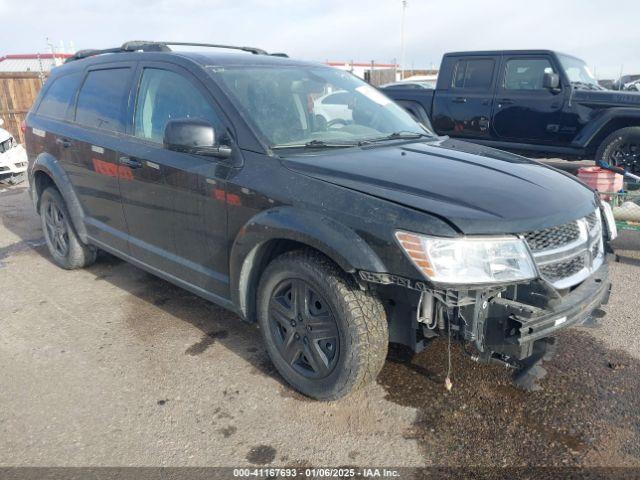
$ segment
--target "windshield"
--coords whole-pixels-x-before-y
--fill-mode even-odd
[[[594,88],[599,90],[604,89],[598,83],[591,71],[583,60],[565,55],[558,55],[563,68],[571,83],[574,84]]]
[[[433,135],[401,108],[376,89],[347,72],[328,67],[272,66],[210,68],[211,72],[239,103],[247,118],[264,136],[272,148],[291,146],[349,146],[368,141],[399,138],[407,136]]]

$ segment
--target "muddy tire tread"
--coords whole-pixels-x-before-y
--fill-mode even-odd
[[[361,388],[374,381],[382,368],[386,359],[388,344],[388,329],[385,310],[380,300],[369,290],[362,290],[352,279],[327,257],[313,250],[302,249],[284,253],[272,261],[267,268],[263,279],[268,276],[270,270],[285,268],[290,262],[304,263],[306,268],[311,270],[316,278],[320,279],[341,298],[345,306],[349,327],[352,331],[349,337],[351,341],[350,355],[343,364],[348,368],[348,374],[344,376],[346,380],[321,399],[335,400]],[[260,293],[264,287],[261,281]]]

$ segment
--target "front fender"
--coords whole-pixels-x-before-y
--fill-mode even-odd
[[[378,256],[360,236],[352,229],[327,217],[297,209],[293,207],[285,206],[261,212],[250,220],[239,232],[232,246],[230,259],[231,294],[234,302],[239,308],[245,318],[250,318],[252,308],[249,300],[254,292],[258,278],[268,246],[275,240],[288,240],[303,244],[322,252],[336,263],[345,271],[351,273],[361,270],[376,272],[385,272],[384,264]]]
[[[620,119],[635,119],[640,126],[640,108],[615,107],[617,108],[609,108],[596,118],[585,126],[572,142],[574,146],[582,148],[589,147],[603,129],[612,121]]]
[[[53,182],[65,201],[68,210],[75,230],[82,241],[87,243],[87,233],[84,221],[85,215],[77,195],[67,174],[54,156],[48,153],[41,153],[36,158],[30,168],[29,173],[29,182],[31,186],[31,193],[35,208],[39,213],[39,203],[41,192],[35,179],[38,172],[46,174]]]

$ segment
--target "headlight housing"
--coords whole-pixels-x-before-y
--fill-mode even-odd
[[[433,237],[400,231],[396,231],[395,236],[404,252],[418,269],[430,280],[436,283],[457,284],[487,284],[508,283],[533,279],[537,277],[536,267],[524,240],[514,236],[494,237],[467,237],[451,238]]]
[[[601,200],[601,205],[604,212],[604,218],[605,222],[608,232],[609,236],[609,240],[613,240],[618,237],[617,227],[611,206],[608,202]]]

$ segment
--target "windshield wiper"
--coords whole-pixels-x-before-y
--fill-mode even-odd
[[[378,138],[370,139],[369,138],[368,142],[377,142],[391,140],[416,139],[425,137],[432,138],[432,136],[424,133],[415,132],[407,131],[397,131],[399,132],[394,132],[386,136]]]
[[[310,149],[335,148],[345,148],[357,146],[360,144],[358,143],[350,143],[328,142],[320,140],[313,140],[308,142],[299,144],[288,144],[276,145],[271,148],[274,149],[285,149],[306,148]]]

